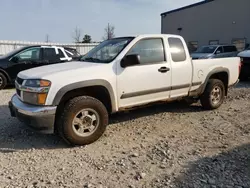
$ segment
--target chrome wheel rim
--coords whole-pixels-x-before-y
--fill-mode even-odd
[[[89,136],[95,132],[98,127],[100,122],[100,118],[98,113],[94,110],[89,108],[88,109],[84,109],[78,112],[74,118],[72,122],[72,127],[75,134],[81,137],[85,137]]]
[[[219,86],[215,86],[212,91],[211,94],[211,100],[214,105],[216,105],[221,101],[222,91],[222,90]]]

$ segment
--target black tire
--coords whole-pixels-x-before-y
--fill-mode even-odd
[[[215,79],[210,79],[207,84],[204,93],[201,95],[200,100],[202,105],[204,109],[209,110],[211,110],[219,108],[223,102],[225,97],[225,86],[221,80]],[[217,97],[219,101],[213,102],[212,97],[213,96],[212,92],[215,88],[220,89],[221,94]]]
[[[102,135],[105,131],[108,124],[109,119],[107,110],[103,103],[96,99],[88,96],[81,96],[72,99],[66,104],[62,113],[60,117],[59,123],[57,126],[59,135],[68,143],[73,146],[82,145],[87,145],[92,143],[98,140]],[[95,111],[97,116],[99,120],[99,122],[95,129],[90,135],[84,136],[80,136],[80,135],[76,133],[76,129],[73,124],[73,121],[76,115],[83,109],[89,109]]]
[[[2,73],[0,71],[0,90],[5,88],[7,84],[7,80],[6,76]]]

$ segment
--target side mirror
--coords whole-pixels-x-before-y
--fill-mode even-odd
[[[126,67],[140,64],[140,55],[136,54],[132,54],[130,55],[126,55],[121,61],[121,66],[122,68],[126,68]]]
[[[16,56],[14,56],[11,60],[12,62],[17,63],[19,62],[19,58]]]
[[[222,52],[220,51],[216,51],[216,54],[220,54]]]

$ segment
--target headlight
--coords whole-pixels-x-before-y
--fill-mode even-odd
[[[41,80],[35,79],[37,80],[26,80],[25,85],[25,86],[30,87],[49,87],[51,84],[51,82],[47,80]]]
[[[23,101],[30,104],[39,105],[43,105],[46,103],[46,99],[51,85],[51,82],[47,80],[44,80],[32,79],[30,80],[25,80],[24,85],[19,89],[22,91],[22,95]]]

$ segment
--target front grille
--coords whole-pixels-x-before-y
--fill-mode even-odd
[[[21,91],[18,89],[16,89],[16,92],[19,97],[21,96]]]
[[[22,85],[24,80],[25,79],[22,79],[18,77],[16,79],[16,93],[20,98],[21,96],[21,91],[18,85]]]
[[[22,79],[18,77],[17,76],[16,81],[19,85],[22,85],[24,80],[25,79]]]

